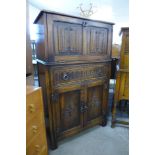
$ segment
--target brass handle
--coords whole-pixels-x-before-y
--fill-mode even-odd
[[[63,76],[63,80],[69,80],[69,75],[66,73],[64,73]]]
[[[86,106],[84,102],[82,102],[80,108],[80,112],[82,112],[82,113],[87,111],[88,107]]]
[[[31,113],[35,111],[35,108],[34,104],[30,104],[30,111]]]
[[[83,112],[86,112],[88,108],[86,105],[84,105]]]

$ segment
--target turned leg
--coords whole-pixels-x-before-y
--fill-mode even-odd
[[[115,101],[114,104],[112,111],[112,116],[111,127],[114,128],[115,126],[116,114],[116,107],[117,103]]]
[[[103,115],[102,124],[101,124],[103,127],[107,125],[107,118],[106,114]]]
[[[50,143],[49,141],[50,145],[50,148],[53,150],[57,149],[58,145],[57,144],[57,140],[55,134],[51,133],[49,133],[50,135],[49,134],[50,138]]]

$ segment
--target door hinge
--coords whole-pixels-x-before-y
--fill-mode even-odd
[[[52,103],[53,102],[57,102],[59,98],[59,94],[57,93],[53,93],[51,96]]]

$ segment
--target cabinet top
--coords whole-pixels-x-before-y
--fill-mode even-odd
[[[94,21],[108,24],[113,25],[115,24],[111,22],[109,22],[103,21],[91,19],[77,16],[65,14],[63,13],[54,12],[54,11],[43,10],[41,11],[40,12],[36,18],[34,22],[34,24],[36,24],[41,16],[43,15],[43,13],[49,14],[53,14],[58,15],[70,17],[81,19],[92,21]]]
[[[36,90],[41,89],[41,87],[33,86],[31,85],[27,85],[26,88],[26,95],[28,95],[35,91],[38,91]]]

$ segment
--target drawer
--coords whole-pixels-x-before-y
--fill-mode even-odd
[[[46,138],[44,132],[40,132],[37,136],[35,136],[33,140],[29,143],[27,144],[26,149],[26,154],[29,155],[38,155],[42,154],[43,150],[44,152],[46,148],[47,150],[47,143]]]
[[[27,129],[26,130],[26,141],[28,142],[35,136],[40,132],[45,132],[45,125],[44,121],[42,117],[43,117],[43,113],[42,113],[35,115],[30,121],[26,122]]]
[[[41,91],[34,91],[34,92],[27,95],[26,104],[26,118],[28,122],[37,114],[38,114],[43,110],[42,99]]]
[[[103,63],[99,64],[89,64],[76,65],[68,66],[64,67],[64,66],[55,67],[51,68],[51,74],[53,81],[53,85],[56,87],[60,87],[58,86],[76,83],[77,85],[77,83],[81,84],[82,81],[98,80],[101,79],[103,80],[107,78],[109,71],[109,63]]]

